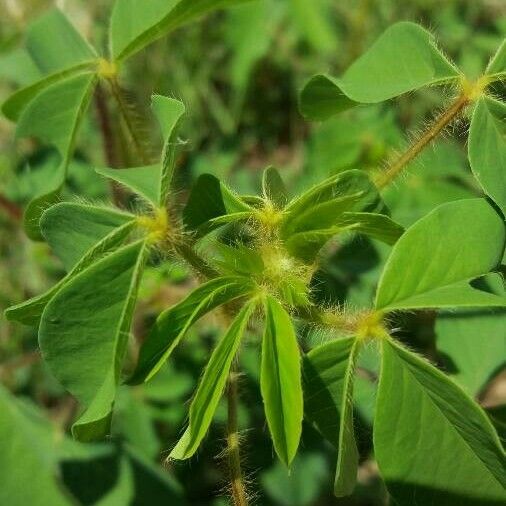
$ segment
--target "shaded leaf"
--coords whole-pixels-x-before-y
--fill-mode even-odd
[[[336,221],[335,226],[329,228],[318,230],[312,230],[293,234],[286,242],[286,247],[293,255],[298,257],[302,260],[309,263],[313,262],[315,257],[324,245],[328,241],[340,233],[347,232],[354,232],[365,235],[391,245],[395,244],[404,231],[402,227],[387,216],[379,214],[369,213],[357,213],[345,212]]]
[[[480,310],[469,310],[442,314],[437,317],[435,329],[437,349],[443,356],[443,361],[447,366],[448,371],[455,379],[470,395],[475,396],[482,390],[488,380],[506,364],[506,309],[482,309]],[[504,297],[505,293],[503,280],[497,275],[491,288],[494,293]]]
[[[59,9],[54,8],[49,10],[31,24],[26,35],[26,48],[43,74],[51,74],[85,63],[89,63],[97,58],[97,53],[84,39]]]
[[[279,173],[274,167],[269,167],[263,172],[262,185],[263,193],[274,205],[277,209],[283,209],[288,201],[287,190]]]
[[[197,180],[192,188],[187,204],[183,211],[183,219],[186,226],[192,230],[197,230],[211,220],[228,214],[241,213],[248,213],[252,212],[252,208],[215,177],[209,174],[202,174]]]
[[[148,381],[157,373],[188,330],[198,319],[215,308],[247,294],[252,290],[252,283],[245,277],[232,276],[217,278],[201,285],[179,303],[160,314],[153,328],[141,347],[138,364],[128,383],[136,384]]]
[[[77,130],[83,115],[88,105],[96,78],[93,74],[81,74],[49,86],[36,96],[23,111],[19,119],[16,131],[16,137],[22,137],[35,136],[41,141],[54,146],[60,155],[60,163],[56,171],[55,176],[34,200],[29,205],[25,212],[24,222],[27,234],[34,239],[42,239],[39,227],[39,220],[44,210],[58,200],[59,192],[64,182],[67,170],[73,151]]]
[[[0,384],[0,432],[2,436],[0,440],[0,464],[2,471],[0,491],[0,503],[12,506],[25,506],[29,504],[35,506],[44,506],[50,504],[56,506],[68,506],[72,504],[57,481],[57,469],[55,460],[56,432],[46,420],[31,411],[10,396],[6,389]]]
[[[177,28],[212,10],[242,3],[248,0],[151,0],[148,4],[143,0],[116,0],[111,18],[111,46],[114,59],[121,61],[139,51],[146,46]]]
[[[81,259],[86,252],[116,229],[135,220],[135,216],[113,209],[69,202],[57,203],[42,214],[40,225],[43,236],[54,252],[63,263],[67,271],[71,271]]]
[[[98,259],[114,250],[123,242],[133,229],[135,222],[129,222],[122,226],[113,230],[90,248],[75,265],[64,278],[46,292],[40,295],[6,309],[5,315],[8,320],[17,321],[26,325],[34,326],[38,326],[44,309],[49,302],[64,285],[78,273],[92,264]]]
[[[497,77],[506,74],[506,40],[503,40],[497,51],[490,61],[485,71],[485,75]]]
[[[304,359],[304,398],[306,415],[338,450],[338,457],[334,490],[335,495],[339,497],[350,495],[355,487],[359,456],[354,436],[352,399],[355,367],[358,350],[355,337],[335,340],[311,350]]]
[[[102,437],[108,430],[111,412],[128,338],[137,289],[146,250],[144,242],[140,241],[124,247],[92,265],[71,279],[47,305],[42,316],[39,333],[39,342],[43,356],[52,372],[62,384],[84,406],[84,411],[73,427],[73,433],[76,438],[86,440]]]
[[[452,506],[501,505],[506,499],[506,460],[497,435],[484,412],[458,387],[442,373],[420,358],[389,340],[382,343],[382,366],[374,426],[374,447],[381,473],[394,499],[401,504],[409,503],[414,496],[419,504],[441,504]]]

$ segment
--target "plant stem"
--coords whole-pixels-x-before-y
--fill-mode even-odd
[[[95,106],[97,113],[99,126],[101,132],[105,161],[110,168],[120,168],[122,164],[117,149],[117,145],[112,125],[106,97],[102,86],[98,82],[95,93]],[[111,188],[113,200],[116,205],[120,205],[124,200],[124,193],[122,188],[113,181],[110,185]]]
[[[230,474],[231,489],[234,506],[247,506],[248,502],[246,490],[242,474],[240,455],[240,451],[237,416],[238,398],[237,373],[231,371],[229,376],[227,393],[228,407],[227,440],[227,455]]]
[[[22,209],[16,204],[7,199],[4,195],[0,194],[0,208],[4,210],[6,213],[13,221],[17,222],[21,221],[23,214]]]
[[[461,94],[450,106],[439,115],[436,119],[410,147],[396,159],[389,166],[386,170],[378,175],[375,182],[377,187],[381,189],[387,185],[415,158],[420,154],[422,150],[432,142],[453,120],[468,104],[470,100],[467,94]]]
[[[204,278],[211,279],[218,277],[219,273],[208,264],[195,250],[192,245],[186,242],[179,242],[174,245],[175,250],[182,258],[185,261],[199,274]]]
[[[118,168],[120,165],[119,157],[116,149],[116,145],[106,98],[102,85],[100,83],[96,85],[95,98],[95,104],[100,128],[102,136],[105,159],[109,167],[114,168]]]
[[[137,133],[128,105],[125,100],[123,93],[116,77],[111,77],[108,81],[110,85],[111,91],[118,105],[121,116],[127,129],[129,135],[138,154],[140,161],[145,165],[150,164],[150,158],[146,152],[142,142]]]

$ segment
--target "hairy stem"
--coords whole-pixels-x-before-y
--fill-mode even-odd
[[[228,408],[227,439],[227,456],[230,475],[231,489],[234,506],[247,506],[248,504],[246,489],[243,478],[241,466],[237,415],[238,401],[238,395],[237,374],[232,371],[229,376],[227,392]]]
[[[195,270],[199,274],[204,278],[211,279],[218,277],[219,273],[208,264],[205,259],[203,259],[189,242],[179,242],[173,245],[179,256]]]
[[[110,85],[111,91],[117,103],[120,113],[132,142],[141,162],[145,165],[150,164],[150,158],[144,147],[142,140],[138,135],[134,122],[131,116],[131,112],[127,103],[123,95],[123,93],[116,77],[111,77],[108,81]]]
[[[22,209],[18,205],[7,199],[4,195],[0,194],[0,207],[13,221],[18,222],[22,219],[23,213]]]
[[[443,131],[468,104],[470,100],[467,94],[461,94],[447,109],[443,111],[427,129],[410,145],[408,149],[390,164],[386,170],[378,175],[375,182],[377,187],[381,189],[387,185],[415,158]]]
[[[117,150],[117,145],[112,124],[106,96],[103,88],[99,82],[96,88],[94,99],[102,139],[105,161],[110,168],[118,168],[122,165],[119,154]],[[124,193],[121,187],[113,181],[110,185],[114,202],[118,206],[124,199]]]
[[[102,85],[99,83],[96,88],[95,95],[95,103],[103,144],[105,158],[109,167],[114,168],[118,168],[120,165],[120,161],[118,153],[116,149],[116,144],[106,97]]]

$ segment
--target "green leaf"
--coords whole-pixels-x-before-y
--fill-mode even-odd
[[[502,309],[490,310],[469,310],[442,314],[437,317],[435,329],[437,349],[452,376],[472,396],[478,395],[488,380],[506,364],[506,310]],[[505,296],[504,283],[500,276],[496,276],[493,292],[501,296]]]
[[[329,228],[318,230],[312,230],[293,234],[286,242],[286,247],[293,255],[298,257],[305,262],[311,263],[326,242],[338,234],[347,231],[362,234],[378,240],[390,245],[394,244],[404,232],[404,228],[392,220],[388,216],[372,213],[355,213],[345,212],[336,221],[336,225]]]
[[[31,326],[38,326],[44,309],[49,302],[63,286],[77,274],[92,264],[97,260],[114,250],[123,242],[130,233],[135,225],[133,221],[113,230],[90,248],[75,265],[64,278],[46,292],[40,295],[6,309],[5,315],[8,320],[15,321]]]
[[[386,264],[378,286],[376,301],[376,308],[388,311],[402,309],[472,306],[505,306],[506,299],[491,293],[478,282],[472,283],[473,279],[484,275],[498,266],[502,256],[506,238],[504,222],[494,209],[483,199],[469,199],[443,204],[417,222],[405,232],[394,247]]]
[[[400,22],[387,29],[366,53],[353,63],[340,79],[325,75],[314,76],[305,86],[301,93],[301,111],[306,117],[317,120],[322,120],[360,103],[377,103],[426,86],[448,83],[460,78],[460,72],[438,49],[430,32],[412,22]]]
[[[339,497],[350,495],[355,487],[358,464],[358,451],[354,436],[352,399],[355,368],[358,351],[358,346],[355,337],[335,340],[314,349],[305,356],[303,370],[305,395],[304,399],[306,416],[313,422],[326,438],[334,444],[338,450],[338,457],[334,490],[335,495]]]
[[[95,171],[99,174],[112,180],[126,187],[144,199],[153,206],[157,206],[160,198],[160,193],[161,171],[160,162],[149,166],[126,168],[119,169],[111,168],[96,168]]]
[[[159,205],[164,205],[168,195],[174,172],[176,160],[177,149],[177,136],[179,127],[186,110],[184,104],[177,100],[159,95],[152,95],[152,108],[159,122],[164,140],[161,163],[161,171],[160,192],[158,202]]]
[[[287,190],[279,173],[274,167],[269,167],[263,171],[262,188],[265,197],[271,201],[277,209],[282,209],[286,206],[288,199]]]
[[[414,496],[418,504],[442,504],[452,506],[501,505],[506,501],[506,460],[497,435],[484,412],[461,389],[442,373],[421,358],[390,341],[383,341],[382,346],[382,365],[374,426],[374,441],[375,453],[381,473],[394,499],[400,504],[410,504]]]
[[[90,99],[96,79],[93,74],[82,74],[51,85],[36,96],[23,111],[19,119],[16,131],[16,137],[36,136],[40,141],[53,145],[57,150],[60,156],[60,163],[54,176],[43,190],[29,205],[25,213],[24,221],[27,234],[34,239],[42,239],[39,227],[39,220],[44,210],[58,200],[59,193],[64,181],[74,146],[77,130]]]
[[[266,320],[262,344],[261,375],[261,390],[267,421],[277,455],[285,465],[289,466],[296,454],[302,430],[303,406],[300,354],[296,336],[290,317],[278,301],[271,296],[267,296],[265,303]]]
[[[35,97],[49,86],[87,70],[94,71],[97,65],[97,55],[95,51],[81,36],[70,23],[63,13],[57,9],[52,9],[38,19],[29,27],[26,37],[27,50],[35,63],[44,76],[37,81],[15,92],[2,106],[2,110],[6,117],[13,121],[17,121],[25,108]]]
[[[212,10],[239,4],[248,0],[150,0],[149,4],[143,0],[117,0],[112,13],[111,22],[111,52],[115,60],[121,61],[131,56],[156,40],[166,35],[180,26],[189,22]]]
[[[67,271],[71,271],[80,260],[86,252],[116,229],[135,220],[135,216],[118,210],[76,203],[64,202],[55,205],[45,211],[41,218],[40,225],[43,236],[54,252],[62,262]]]
[[[251,213],[253,209],[215,177],[209,174],[202,174],[197,180],[192,189],[187,203],[183,213],[183,219],[186,227],[192,230],[197,230],[202,227],[204,229],[207,222],[211,220],[228,214],[241,213]]]
[[[485,75],[493,77],[505,76],[503,75],[506,74],[506,40],[503,40],[497,51],[486,68]]]
[[[491,197],[506,216],[506,104],[489,97],[482,97],[478,101],[472,117],[470,129],[468,148],[469,159],[473,173],[487,195]]]
[[[79,64],[61,71],[50,74],[35,82],[13,93],[2,105],[2,112],[11,121],[17,121],[23,111],[30,102],[33,99],[41,92],[49,86],[73,76],[76,74],[91,70],[92,65],[87,63]]]
[[[152,95],[152,108],[159,122],[164,139],[164,145],[160,162],[149,166],[120,169],[108,168],[97,168],[96,172],[125,186],[142,197],[154,207],[165,206],[173,175],[175,164],[178,128],[185,111],[184,105],[179,101],[158,95]]]
[[[32,58],[43,74],[52,74],[82,64],[89,64],[97,59],[97,53],[84,39],[59,9],[54,8],[48,11],[31,24],[26,34],[26,46]]]
[[[10,396],[6,389],[0,384],[0,432],[2,436],[0,440],[0,464],[2,471],[0,494],[0,503],[11,506],[24,506],[28,505],[39,506],[49,505],[60,506],[69,506],[73,503],[66,498],[57,479],[57,464],[54,459],[56,442],[60,438],[52,426],[44,419]]]
[[[232,301],[246,294],[252,290],[252,285],[248,278],[237,276],[231,276],[217,278],[203,284],[196,289],[182,301],[160,314],[154,326],[141,348],[137,367],[129,381],[130,384],[137,384],[148,381],[157,373],[188,330],[198,319],[215,308]]]
[[[380,198],[376,188],[365,172],[357,170],[349,170],[335,175],[320,183],[290,202],[285,209],[285,216],[282,223],[281,230],[282,237],[288,238],[293,233],[332,227],[337,222],[344,212],[356,212],[374,209],[379,206]]]
[[[39,333],[39,342],[44,359],[55,376],[62,384],[84,406],[84,411],[73,427],[73,434],[78,439],[89,440],[101,437],[107,433],[117,385],[120,379],[121,367],[126,348],[137,289],[147,250],[143,240],[124,247],[95,263],[74,277],[59,291],[46,307],[42,316]]]
[[[249,320],[255,308],[255,303],[249,303],[241,309],[225,335],[220,341],[212,354],[198,387],[190,407],[189,426],[180,441],[172,451],[170,457],[176,459],[187,459],[195,453],[208,430],[226,384],[232,362],[236,354]]]

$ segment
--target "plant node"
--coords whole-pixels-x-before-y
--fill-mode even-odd
[[[274,206],[270,200],[265,200],[264,207],[256,211],[255,216],[259,223],[261,228],[260,233],[266,233],[269,235],[276,235],[276,231],[279,226],[283,217],[283,211],[278,209]]]
[[[462,95],[466,97],[469,102],[473,102],[480,98],[484,93],[486,88],[490,83],[490,78],[485,75],[474,81],[469,80],[463,76],[461,83]]]
[[[107,80],[114,79],[118,74],[118,67],[116,63],[110,61],[103,58],[99,58],[97,64],[97,72],[100,77]]]
[[[361,340],[370,340],[387,338],[389,334],[383,320],[383,313],[379,311],[371,311],[366,313],[357,321],[356,334],[357,338]]]
[[[138,225],[146,231],[148,236],[148,241],[153,244],[161,243],[171,237],[171,229],[166,208],[155,208],[153,215],[143,215],[138,217],[137,220]]]

